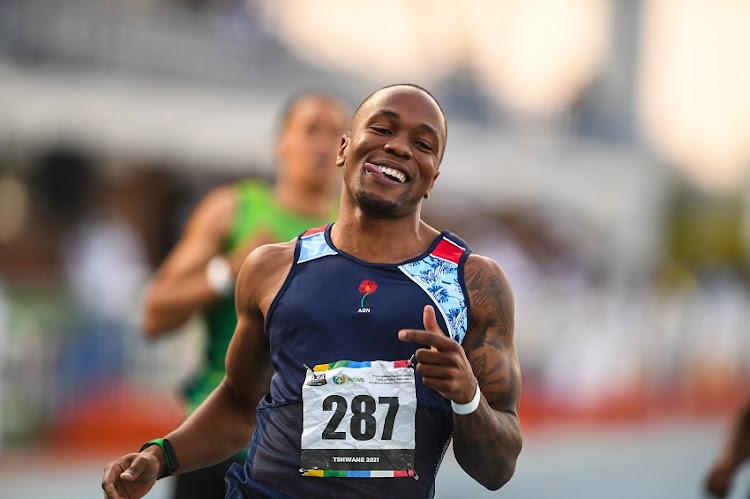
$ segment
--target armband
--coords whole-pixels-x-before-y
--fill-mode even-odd
[[[145,443],[140,449],[140,452],[153,445],[159,446],[165,455],[166,464],[166,468],[163,474],[158,478],[160,479],[170,475],[179,468],[179,463],[172,445],[167,438],[158,438]]]
[[[463,404],[459,404],[451,401],[451,405],[453,412],[459,415],[467,415],[473,413],[478,407],[480,402],[481,396],[478,380],[477,381],[475,394],[473,398],[470,402]]]
[[[234,290],[235,280],[232,274],[229,261],[223,256],[217,255],[210,259],[206,267],[206,278],[211,288],[218,296],[227,297],[231,295]]]

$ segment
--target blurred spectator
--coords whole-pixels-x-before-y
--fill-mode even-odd
[[[65,148],[43,155],[35,172],[35,184],[40,195],[40,206],[45,217],[64,230],[60,237],[60,264],[62,281],[73,303],[67,338],[60,353],[59,397],[67,404],[76,403],[85,394],[111,385],[124,376],[129,333],[134,330],[139,295],[149,271],[146,255],[140,237],[125,219],[117,204],[113,184],[101,178],[100,166],[85,153]]]
[[[150,270],[144,249],[138,235],[119,214],[106,205],[101,205],[80,219],[65,237],[62,249],[63,278],[70,291],[78,312],[74,327],[76,331],[72,342],[68,343],[62,359],[61,376],[65,386],[81,391],[110,386],[121,379],[125,371],[130,332],[135,328],[140,293]]]

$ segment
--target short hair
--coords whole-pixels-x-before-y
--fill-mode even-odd
[[[446,146],[448,133],[447,120],[443,109],[439,102],[431,92],[419,85],[412,83],[397,83],[387,85],[376,90],[367,96],[354,111],[351,122],[353,123],[357,117],[362,107],[378,93],[383,90],[396,87],[407,87],[422,91],[428,95],[437,105],[443,118],[443,122],[445,130],[445,140],[440,151],[440,155],[438,164],[442,161]]]
[[[296,111],[298,106],[304,101],[311,98],[316,98],[340,104],[344,108],[351,108],[351,103],[342,95],[332,91],[319,89],[305,89],[307,90],[298,91],[286,100],[279,115],[277,126],[277,136],[280,136],[285,130],[289,122]]]

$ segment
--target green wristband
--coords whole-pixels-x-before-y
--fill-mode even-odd
[[[140,449],[140,452],[153,445],[156,445],[160,447],[164,454],[166,462],[166,468],[163,474],[158,478],[160,479],[170,475],[179,468],[179,463],[170,441],[165,438],[158,438],[144,443]]]

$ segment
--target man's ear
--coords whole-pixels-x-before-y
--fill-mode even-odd
[[[435,182],[440,173],[439,169],[435,174],[433,178],[431,183],[423,197],[426,199],[430,196],[431,191],[434,187]]]
[[[340,146],[338,150],[336,161],[336,166],[341,167],[344,165],[347,148],[349,143],[349,139],[348,135],[342,135]]]

